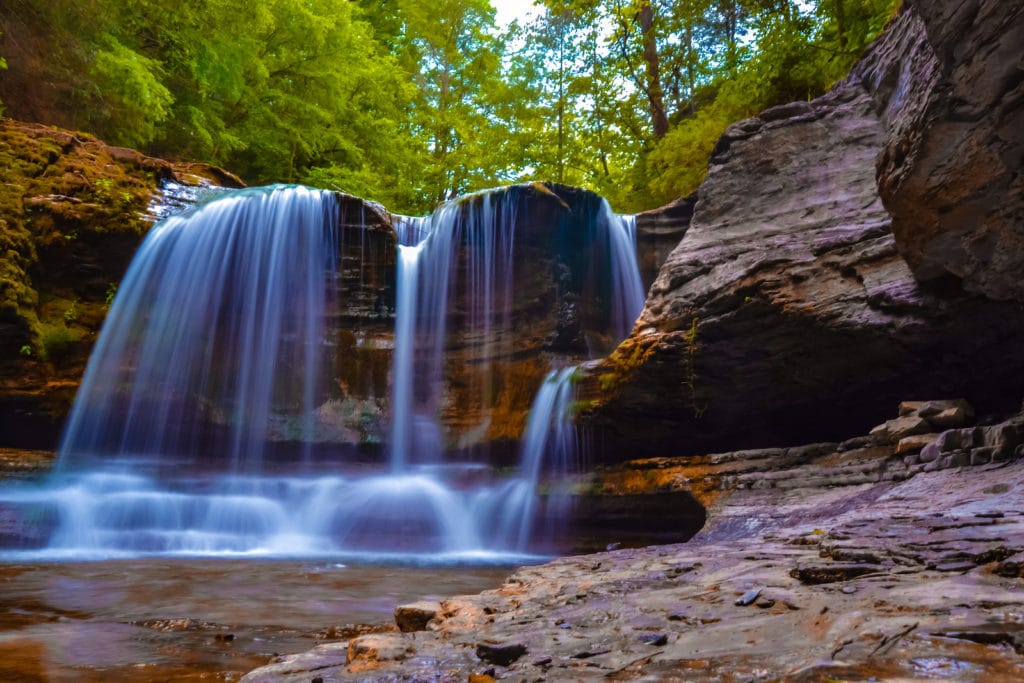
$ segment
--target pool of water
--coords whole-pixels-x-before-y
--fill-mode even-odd
[[[374,566],[334,560],[267,560],[138,559],[96,562],[0,564],[0,681],[167,681],[234,680],[277,655],[304,651],[325,640],[343,639],[359,624],[389,624],[396,605],[413,600],[479,592],[500,585],[511,569],[506,566]]]

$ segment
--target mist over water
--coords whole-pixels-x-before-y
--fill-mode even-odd
[[[518,201],[508,192],[483,193],[443,205],[427,218],[394,217],[398,246],[387,463],[373,467],[323,445],[317,412],[330,398],[335,349],[328,324],[338,310],[339,205],[335,194],[293,185],[233,192],[157,225],[141,246],[123,282],[96,345],[65,430],[55,473],[43,484],[0,488],[0,503],[49,531],[42,540],[4,551],[4,556],[66,559],[160,555],[209,556],[347,556],[376,560],[504,563],[547,551],[568,499],[544,478],[570,471],[583,453],[571,421],[574,367],[552,367],[536,393],[513,471],[497,476],[487,461],[450,460],[441,419],[447,346],[453,318],[482,351],[474,367],[482,403],[488,402],[492,359],[511,352],[507,334],[517,291],[514,278]],[[620,341],[630,330],[643,302],[635,251],[635,221],[616,216],[603,201],[592,219],[597,253],[607,258],[608,336]],[[283,439],[303,445],[285,465],[268,457],[268,445]],[[456,294],[464,304],[455,312]]]

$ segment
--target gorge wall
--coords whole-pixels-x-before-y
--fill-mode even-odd
[[[1024,63],[1021,59],[1021,47],[1024,43],[1024,8],[1018,3],[977,0],[961,2],[928,2],[912,0],[907,4],[920,16],[932,55],[890,64],[882,79],[899,83],[900,102],[887,113],[887,137],[878,161],[879,192],[892,217],[896,244],[920,281],[952,276],[961,280],[964,289],[995,299],[1024,301],[1024,211],[1021,198],[1024,193]]]
[[[608,459],[780,445],[850,436],[880,421],[903,398],[966,395],[984,412],[1009,410],[1019,404],[1024,361],[1018,350],[1024,319],[1018,304],[992,300],[1011,298],[1019,281],[1022,225],[1020,63],[1005,56],[1024,22],[1019,5],[991,2],[907,3],[882,37],[871,46],[849,77],[820,99],[778,106],[732,126],[718,143],[690,215],[674,205],[649,214],[648,222],[674,225],[685,234],[660,271],[631,337],[604,361],[591,367],[584,387],[586,422],[596,429]]]

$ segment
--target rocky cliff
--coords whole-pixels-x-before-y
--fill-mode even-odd
[[[891,62],[880,76],[898,92],[898,99],[885,111],[886,139],[877,165],[880,195],[892,216],[896,245],[920,281],[952,276],[960,280],[964,289],[995,299],[1024,301],[1024,165],[1024,64],[1021,60],[1021,47],[1024,43],[1024,5],[996,0],[967,0],[955,3],[908,0],[911,10],[920,17],[922,36],[928,47],[918,58]]]
[[[881,420],[887,407],[906,397],[944,395],[969,396],[983,413],[1016,407],[1024,368],[1017,341],[1024,330],[1024,316],[1017,305],[994,301],[966,290],[956,278],[918,279],[901,253],[879,185],[887,189],[888,149],[903,134],[914,134],[921,89],[937,88],[938,76],[919,78],[921,74],[959,73],[991,51],[973,32],[935,31],[933,11],[910,3],[843,82],[822,98],[776,107],[732,126],[719,141],[689,219],[673,205],[656,214],[661,223],[676,221],[685,235],[660,271],[631,337],[606,360],[592,367],[585,387],[587,419],[599,432],[609,458],[796,443],[849,436]],[[933,192],[959,197],[976,178],[953,171],[934,179]],[[1005,99],[1013,102],[1018,82],[1001,79]],[[897,219],[904,232],[930,229],[904,217]],[[974,133],[974,124],[964,124],[947,146]],[[904,171],[929,174],[920,162]],[[1015,251],[1002,260],[1011,271]],[[976,126],[991,123],[984,115]]]

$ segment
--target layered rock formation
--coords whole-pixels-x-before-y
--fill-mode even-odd
[[[1019,508],[1019,488],[1024,485],[1023,415],[997,425],[944,430],[934,425],[967,420],[940,401],[904,405],[888,429],[842,443],[716,454],[699,463],[683,458],[627,463],[596,474],[591,485],[609,495],[630,490],[690,490],[709,505],[709,525],[689,543],[600,553],[517,570],[498,590],[396,607],[396,628],[326,642],[304,654],[277,658],[243,678],[247,681],[370,680],[645,680],[683,676],[688,680],[784,680],[799,681],[897,679],[1015,680],[1024,675],[1024,645],[1020,625],[1020,584],[1024,562],[1024,517]],[[969,467],[941,458],[922,462],[902,445],[894,421],[920,418],[932,439],[949,440],[964,432],[1002,444],[995,462],[982,458]]]
[[[485,226],[483,230],[496,232],[488,241],[463,224],[450,287],[453,294],[448,311],[448,338],[444,364],[441,413],[448,447],[463,448],[485,445],[514,447],[524,430],[529,407],[549,369],[610,351],[617,340],[609,332],[613,278],[607,233],[602,228],[604,202],[594,193],[546,182],[512,186],[459,200],[464,221],[472,214],[480,222],[485,199],[510,222],[505,227]],[[490,263],[479,260],[490,240],[500,243]],[[480,286],[490,268],[495,288],[486,294]],[[500,240],[508,240],[509,252],[503,256]],[[484,320],[486,300],[490,301],[490,320]]]
[[[882,78],[900,93],[900,101],[886,112],[887,137],[878,164],[880,194],[893,217],[893,228],[898,248],[920,280],[952,276],[961,279],[964,289],[996,299],[1024,300],[1024,175],[1024,65],[1021,61],[1021,47],[1024,43],[1024,7],[1017,3],[994,0],[971,0],[956,3],[908,0],[908,4],[923,22],[922,35],[931,49],[917,58],[891,63]]]
[[[823,98],[776,107],[732,126],[718,143],[683,238],[660,271],[631,337],[605,361],[592,367],[586,386],[588,422],[599,430],[609,458],[796,443],[807,440],[840,438],[859,432],[884,417],[880,407],[910,395],[966,395],[984,412],[1004,410],[1018,401],[1024,366],[1016,341],[1024,331],[1024,319],[1018,307],[971,295],[952,280],[918,281],[895,245],[891,219],[876,185],[876,159],[906,122],[906,107],[913,107],[914,75],[940,58],[967,65],[982,46],[946,44],[938,55],[922,16],[910,5],[844,81]],[[663,213],[662,222],[686,215],[670,205]]]
[[[598,227],[603,205],[598,195],[575,188],[547,183],[515,185],[462,198],[453,205],[455,226],[434,225],[436,230],[453,230],[457,244],[450,268],[443,368],[436,387],[428,385],[432,377],[424,373],[414,388],[418,400],[427,405],[434,393],[442,434],[433,435],[446,450],[485,449],[498,459],[512,459],[536,391],[553,365],[571,364],[613,347],[614,339],[608,336],[610,281],[606,240]],[[336,349],[335,387],[318,412],[318,441],[371,447],[387,439],[393,366],[397,239],[392,225],[403,218],[387,214],[382,207],[339,194],[342,205],[341,269],[337,291],[339,319],[328,323]],[[432,363],[426,343],[414,361],[423,369]],[[500,214],[507,225],[486,223]],[[490,279],[494,288],[482,292],[483,280]],[[489,249],[498,249],[488,260],[482,254]],[[644,240],[666,239],[656,235]]]

